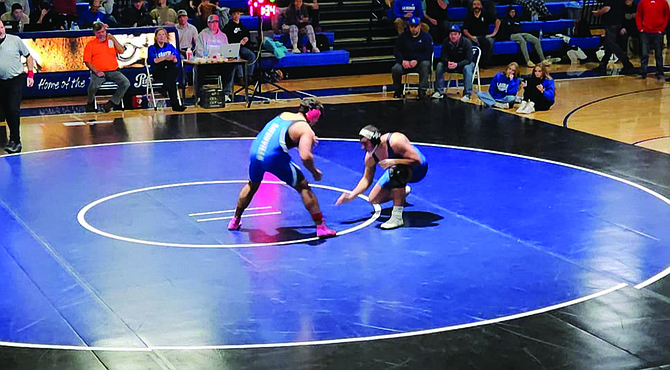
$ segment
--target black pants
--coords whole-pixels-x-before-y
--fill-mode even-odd
[[[617,42],[617,38],[620,33],[621,29],[621,25],[611,25],[605,27],[606,32],[604,37],[604,41],[605,53],[603,57],[600,62],[600,68],[606,68],[609,61],[613,52],[616,55],[620,62],[622,62],[625,68],[633,68],[633,66],[629,59],[627,55],[627,51],[623,51],[619,46]]]
[[[154,66],[152,74],[154,78],[158,81],[163,83],[163,85],[167,91],[171,106],[175,107],[179,105],[179,101],[177,98],[177,89],[176,85],[179,72],[174,62],[170,61],[166,61],[158,63]]]
[[[0,109],[3,111],[10,133],[9,141],[20,142],[20,106],[22,99],[22,91],[26,81],[26,76],[22,74],[18,76],[7,80],[0,80]]]
[[[532,87],[528,86],[530,87],[524,88],[524,100],[531,100],[534,104],[534,109],[537,111],[545,111],[550,109],[554,102],[550,101],[535,87],[530,88]]]

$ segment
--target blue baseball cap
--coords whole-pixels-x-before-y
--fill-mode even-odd
[[[414,25],[412,26],[420,25],[420,18],[416,17],[411,17],[409,21],[409,25]]]
[[[462,33],[461,28],[457,25],[452,25],[450,28],[450,32],[455,32]]]

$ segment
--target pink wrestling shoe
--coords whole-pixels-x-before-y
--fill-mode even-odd
[[[326,223],[321,223],[323,224],[316,225],[317,233],[317,237],[322,238],[327,238],[336,236],[336,231],[328,228],[325,224]]]
[[[239,230],[241,227],[241,218],[236,216],[233,216],[228,225],[228,230],[232,230],[231,231],[235,230]]]

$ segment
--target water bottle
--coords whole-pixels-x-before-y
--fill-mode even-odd
[[[383,97],[387,97],[387,87],[388,86],[384,85],[382,87],[382,95]]]
[[[539,34],[539,39],[541,40],[543,37],[543,31],[544,30],[540,29]]]
[[[533,11],[531,17],[532,22],[537,22],[539,18],[539,16],[537,12]]]
[[[191,60],[193,57],[193,53],[190,47],[188,48],[187,48],[186,52],[186,56],[187,60]]]

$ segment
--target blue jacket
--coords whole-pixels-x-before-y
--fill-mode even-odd
[[[508,95],[515,95],[518,91],[520,82],[519,78],[512,78],[511,80],[505,76],[504,72],[498,72],[494,77],[490,84],[489,88],[489,92],[491,96],[495,99],[501,99]]]
[[[412,36],[409,30],[407,30],[400,35],[399,35],[395,46],[394,53],[395,59],[397,63],[402,63],[403,60],[416,60],[419,62],[432,60],[433,50],[433,42],[432,37],[428,33],[421,31],[417,38]]]
[[[147,59],[152,68],[155,66],[154,59],[158,57],[163,57],[172,54],[177,56],[177,63],[174,65],[179,67],[181,59],[180,54],[173,45],[168,42],[162,47],[158,47],[156,44],[149,46]]]

